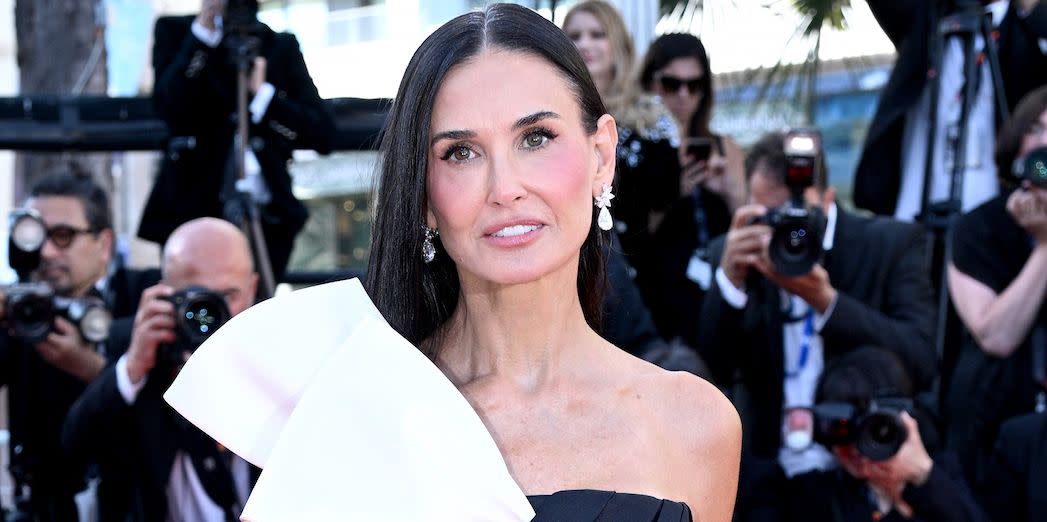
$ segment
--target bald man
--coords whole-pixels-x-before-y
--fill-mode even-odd
[[[127,351],[92,383],[71,409],[63,430],[63,443],[71,452],[80,453],[99,463],[102,479],[99,489],[100,520],[182,520],[223,522],[237,518],[248,493],[251,471],[246,462],[232,455],[179,416],[161,398],[193,347],[176,357],[158,356],[166,346],[173,346],[177,338],[175,308],[169,297],[190,287],[202,288],[224,297],[230,313],[234,316],[253,304],[257,281],[247,240],[237,228],[227,222],[212,218],[201,218],[184,223],[173,232],[164,247],[161,283],[144,291],[134,322]]]

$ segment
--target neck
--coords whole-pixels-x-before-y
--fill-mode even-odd
[[[606,102],[607,98],[610,94],[610,89],[612,80],[611,75],[607,74],[605,75],[593,76],[592,78],[597,89],[600,94],[602,99]]]
[[[534,282],[505,286],[463,278],[460,303],[445,328],[437,363],[459,387],[480,379],[508,379],[524,389],[535,389],[553,380],[575,352],[574,348],[586,346],[596,335],[586,323],[576,288],[577,264],[574,270],[564,270]]]

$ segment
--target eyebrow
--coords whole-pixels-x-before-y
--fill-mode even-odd
[[[514,130],[529,126],[545,119],[561,119],[560,115],[551,111],[541,111],[519,118],[512,126],[513,131]],[[454,140],[459,140],[473,138],[477,135],[474,131],[466,130],[449,130],[436,133],[430,141],[430,146],[434,146],[438,142],[445,139]]]

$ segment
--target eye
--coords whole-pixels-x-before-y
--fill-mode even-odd
[[[557,136],[547,129],[534,129],[524,136],[523,143],[524,148],[533,149],[538,149],[543,147]]]
[[[445,161],[458,162],[463,162],[475,158],[475,153],[470,148],[464,145],[454,145],[449,147],[443,155],[441,159]]]

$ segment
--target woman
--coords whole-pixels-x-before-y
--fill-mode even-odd
[[[690,520],[687,508],[700,520],[730,520],[738,469],[740,426],[734,409],[714,387],[692,376],[662,371],[615,348],[595,334],[602,285],[601,232],[595,228],[594,199],[605,204],[615,165],[616,129],[576,50],[559,29],[535,13],[513,4],[497,4],[449,21],[423,43],[410,62],[388,118],[366,289],[392,327],[422,350],[454,384],[483,419],[520,488],[530,496],[540,519],[578,520],[584,505],[615,490],[639,495],[614,494],[602,517],[636,520],[629,510],[644,505],[677,512],[680,520]]]
[[[638,87],[634,78],[635,56],[633,42],[618,11],[612,5],[600,0],[578,2],[564,17],[563,30],[577,47],[609,113],[615,118],[619,137],[617,191],[619,197],[615,214],[623,249],[638,274],[637,283],[646,294],[643,285],[650,256],[650,243],[668,206],[678,198],[679,162],[677,154],[679,131],[671,114],[657,97],[644,94]]]
[[[714,145],[707,164],[688,157],[686,147],[681,149],[681,159],[685,169],[681,177],[681,193],[688,196],[698,184],[722,199],[730,213],[744,203],[747,195],[745,190],[743,156],[740,148],[728,137],[715,135],[709,128],[714,102],[714,91],[708,55],[700,39],[688,33],[672,33],[661,36],[652,43],[642,63],[639,80],[644,90],[659,96],[672,113],[685,138],[699,138],[712,139]]]
[[[947,267],[948,286],[953,303],[973,342],[962,347],[947,398],[948,439],[960,455],[974,455],[967,463],[970,471],[978,478],[985,453],[990,450],[1000,424],[1009,417],[1030,412],[1047,402],[1039,382],[1044,382],[1045,365],[1036,360],[1034,344],[1047,351],[1047,307],[1044,302],[1047,291],[1047,188],[1019,180],[1012,173],[1015,165],[1021,163],[1029,152],[1047,145],[1047,87],[1042,87],[1027,94],[999,133],[995,157],[1001,182],[1007,190],[961,217],[954,228],[952,256]]]
[[[711,240],[727,231],[732,213],[747,199],[742,150],[728,137],[716,135],[708,128],[715,99],[709,59],[701,40],[690,34],[674,33],[660,36],[649,47],[639,72],[639,81],[643,88],[663,100],[684,132],[679,150],[679,163],[683,165],[677,186],[676,201],[669,209],[653,241],[652,258],[656,260],[650,271],[648,302],[659,329],[666,337],[679,337],[692,346],[697,346],[697,314],[705,294],[711,284],[713,272],[706,252]]]

